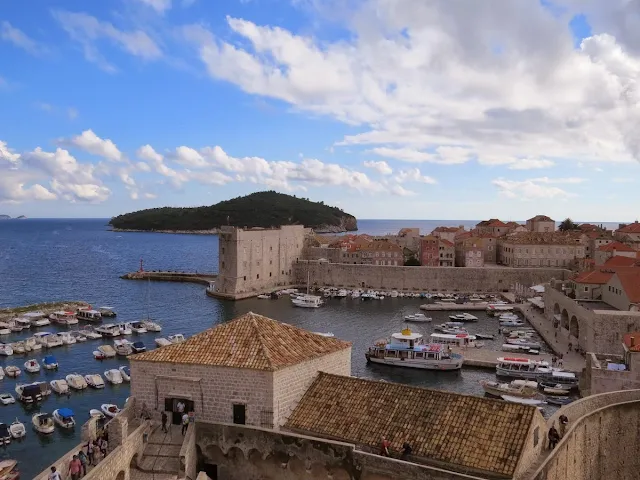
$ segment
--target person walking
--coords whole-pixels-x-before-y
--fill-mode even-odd
[[[165,411],[163,411],[161,416],[162,426],[162,431],[166,433],[167,431],[168,433],[167,424],[168,417]]]
[[[554,425],[548,430],[549,450],[550,450],[554,449],[559,440],[559,435]]]
[[[87,444],[87,451],[88,461],[89,465],[94,465],[95,463],[95,447],[93,441],[89,440]]]
[[[105,457],[106,459],[107,454],[108,444],[107,440],[104,438],[102,438],[100,442],[100,450],[104,460]]]
[[[51,472],[48,477],[48,480],[62,480],[62,479],[59,472],[57,472],[57,470],[55,466],[52,466],[51,468]]]
[[[181,414],[184,413],[185,409],[185,405],[181,399],[177,404],[176,407],[176,411]]]
[[[87,456],[81,449],[78,454],[78,459],[80,460],[82,468],[82,477],[86,476],[87,470],[87,465],[88,461]]]
[[[182,435],[184,436],[188,428],[189,422],[189,417],[186,413],[182,415]]]
[[[72,480],[79,480],[82,467],[80,460],[79,460],[77,455],[74,455],[69,465],[69,469],[68,470]]]

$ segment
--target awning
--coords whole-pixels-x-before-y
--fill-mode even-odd
[[[541,309],[544,309],[544,304],[543,300],[539,297],[536,297],[532,298],[528,298],[527,301],[531,303],[533,305]]]
[[[543,293],[545,292],[545,288],[544,285],[535,285],[529,288],[539,294]]]

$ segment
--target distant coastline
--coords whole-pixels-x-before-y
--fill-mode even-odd
[[[216,235],[219,233],[219,229],[216,228],[207,230],[152,230],[132,229],[110,228],[109,231],[117,232],[150,233],[177,234],[202,235]]]

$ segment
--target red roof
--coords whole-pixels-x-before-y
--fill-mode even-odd
[[[593,270],[583,272],[576,276],[573,280],[575,283],[584,284],[589,284],[602,285],[606,284],[610,280],[613,275],[614,271]]]
[[[616,231],[620,233],[634,233],[636,234],[640,233],[640,223],[636,221],[636,222],[633,223],[625,226],[625,227],[620,228]]]
[[[632,270],[618,271],[616,274],[628,299],[632,303],[640,303],[640,269],[630,269]]]
[[[636,352],[640,351],[640,332],[632,332],[624,335],[623,339],[623,343],[630,349],[628,350]],[[631,346],[631,340],[632,336],[634,339],[634,346]]]
[[[635,252],[636,250],[620,242],[615,241],[605,245],[603,245],[598,248],[599,251],[612,251],[631,252]]]
[[[454,233],[460,230],[460,228],[458,227],[451,227],[439,226],[434,229],[435,232],[445,232]]]
[[[451,247],[455,246],[454,245],[453,243],[445,239],[441,239],[440,242],[441,243],[446,246]]]
[[[489,227],[506,227],[507,225],[501,221],[499,220],[495,220],[488,224]]]
[[[615,255],[607,260],[603,265],[603,267],[630,267],[637,266],[638,262],[637,258],[623,256],[619,255]]]

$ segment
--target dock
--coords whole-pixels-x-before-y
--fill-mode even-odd
[[[146,280],[157,281],[180,282],[198,283],[207,286],[217,278],[217,274],[210,273],[163,271],[139,271],[127,273],[119,278],[130,280]]]
[[[452,347],[452,351],[462,354],[464,357],[463,367],[468,367],[485,368],[495,370],[498,363],[497,358],[500,357],[525,358],[537,361],[546,361],[551,364],[552,355],[544,353],[537,355],[533,355],[517,352],[510,352],[490,350],[482,348],[469,348],[465,349]],[[571,371],[566,364],[564,369]],[[580,373],[578,370],[573,373]]]

